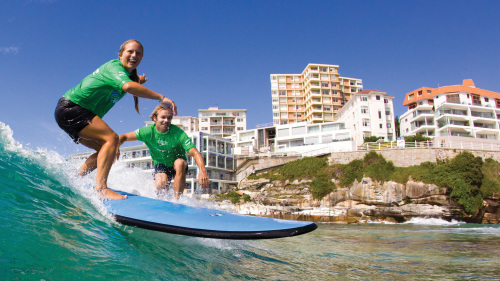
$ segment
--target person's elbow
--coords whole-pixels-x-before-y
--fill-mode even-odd
[[[122,90],[129,93],[136,87],[137,82],[135,82],[131,81],[133,82],[129,82],[125,83],[122,87]]]

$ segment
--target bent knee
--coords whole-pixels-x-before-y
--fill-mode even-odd
[[[180,158],[178,159],[176,159],[174,163],[174,168],[176,172],[176,173],[183,172],[184,172],[187,167],[187,163],[184,159]]]
[[[118,145],[119,141],[119,137],[113,130],[113,132],[105,136],[104,140],[109,143],[111,143],[115,145]]]

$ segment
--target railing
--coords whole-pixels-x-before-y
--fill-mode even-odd
[[[467,141],[449,141],[445,139],[440,139],[439,143],[436,143],[432,140],[425,141],[419,142],[405,142],[404,146],[398,146],[396,141],[390,142],[382,142],[378,143],[374,142],[369,143],[365,143],[358,148],[358,150],[373,150],[411,148],[449,148],[453,149],[486,150],[493,150],[497,151],[500,150],[500,144],[496,143],[487,142]]]
[[[402,146],[398,146],[397,141],[394,141],[390,142],[374,142],[364,143],[364,144],[360,146],[358,150],[373,150],[388,149],[403,148]],[[405,142],[404,147],[405,148],[425,148],[434,147],[434,145],[433,141],[429,140],[428,141],[416,142],[418,141],[412,142]]]

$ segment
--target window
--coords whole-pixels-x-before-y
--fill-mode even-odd
[[[384,99],[384,103],[387,104],[389,103],[389,99]]]
[[[380,100],[380,96],[378,95],[376,95],[376,100]]]
[[[383,124],[379,124],[380,129],[384,128],[383,127]]]
[[[319,132],[319,126],[312,126],[308,128],[308,132],[311,133],[315,133]]]
[[[450,103],[460,103],[460,101],[459,94],[448,94],[450,95],[446,95],[446,101]]]
[[[279,91],[279,95],[282,96],[286,96],[286,91]]]
[[[481,105],[480,96],[478,95],[472,94],[472,101],[474,105]]]
[[[369,112],[368,108],[366,107],[362,107],[361,109],[361,113],[364,114],[368,114]]]
[[[382,117],[382,113],[383,112],[379,111],[378,112],[379,119],[383,118]]]
[[[361,99],[359,100],[364,101],[368,101],[368,98],[365,96],[363,96],[359,98]]]
[[[362,121],[362,125],[365,127],[369,127],[370,126],[370,122],[369,119],[363,119]]]
[[[418,94],[416,95],[421,96],[423,94],[422,91],[418,91]]]

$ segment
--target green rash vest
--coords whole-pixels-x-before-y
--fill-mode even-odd
[[[84,78],[81,83],[64,94],[63,97],[81,106],[90,110],[101,118],[127,93],[121,90],[124,84],[133,81],[128,77],[131,75],[122,65],[119,59],[115,59],[106,63],[101,66],[91,74]]]
[[[171,124],[168,131],[164,133],[158,132],[154,123],[144,127],[140,128],[135,131],[135,134],[138,140],[144,142],[149,149],[154,165],[162,164],[168,167],[173,167],[175,160],[179,158],[186,159],[186,153],[195,146],[186,133],[176,125]]]

